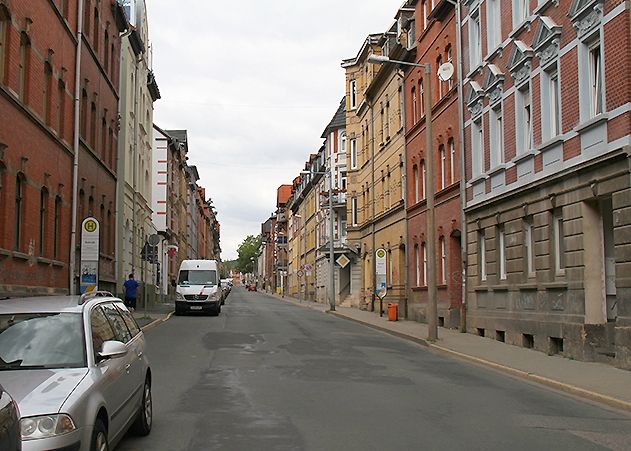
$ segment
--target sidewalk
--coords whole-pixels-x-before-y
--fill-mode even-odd
[[[330,306],[308,301],[300,301],[296,299],[271,295],[281,300],[331,314],[341,318],[354,321],[390,334],[414,341],[426,346],[432,350],[483,365],[530,381],[535,382],[584,398],[603,403],[615,408],[631,411],[631,372],[605,364],[578,361],[558,356],[550,356],[541,352],[504,343],[488,338],[439,327],[439,339],[434,343],[427,341],[427,325],[419,322],[403,320],[395,321],[387,321],[387,315],[380,317],[377,312],[364,311],[354,308],[336,306],[336,312],[328,312]]]
[[[168,320],[174,311],[174,303],[161,303],[161,304],[148,305],[146,310],[142,307],[136,309],[133,313],[134,318],[143,331],[145,331],[164,321]]]

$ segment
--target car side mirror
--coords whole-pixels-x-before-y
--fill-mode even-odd
[[[100,360],[103,360],[119,358],[125,356],[128,352],[128,350],[124,343],[116,340],[109,340],[104,342],[102,346],[102,350],[98,354]]]

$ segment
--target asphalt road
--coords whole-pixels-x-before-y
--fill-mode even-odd
[[[631,450],[631,416],[558,393],[485,368],[428,351],[424,347],[336,317],[237,288],[231,294],[219,317],[191,316],[175,317],[147,332],[153,375],[154,423],[151,435],[142,439],[128,435],[116,450],[342,450],[346,451],[389,450]]]

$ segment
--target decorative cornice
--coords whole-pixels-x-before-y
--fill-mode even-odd
[[[542,16],[535,34],[533,45],[536,55],[540,60],[542,67],[557,57],[560,49],[560,39],[562,27],[556,24],[553,20],[546,16]]]
[[[515,85],[520,85],[530,78],[529,77],[531,70],[531,61],[534,54],[533,49],[521,41],[515,40],[512,52],[509,59],[508,66],[510,72],[515,82]]]
[[[597,3],[590,9],[585,9],[580,13],[571,19],[577,32],[579,38],[583,37],[595,28],[601,24],[603,16],[603,6],[601,3]]]

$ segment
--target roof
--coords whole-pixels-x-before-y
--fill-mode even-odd
[[[0,314],[21,313],[45,313],[58,312],[79,313],[83,311],[86,305],[90,304],[90,301],[109,301],[113,300],[122,302],[120,298],[105,296],[88,297],[86,301],[82,304],[79,303],[81,296],[75,296],[43,296],[20,298],[12,298],[0,300]]]
[[[277,206],[286,204],[291,196],[292,192],[292,185],[286,184],[284,184],[279,187],[277,191]]]
[[[338,108],[335,114],[323,132],[321,138],[326,138],[331,131],[337,129],[346,127],[345,108],[345,95],[341,100]]]

